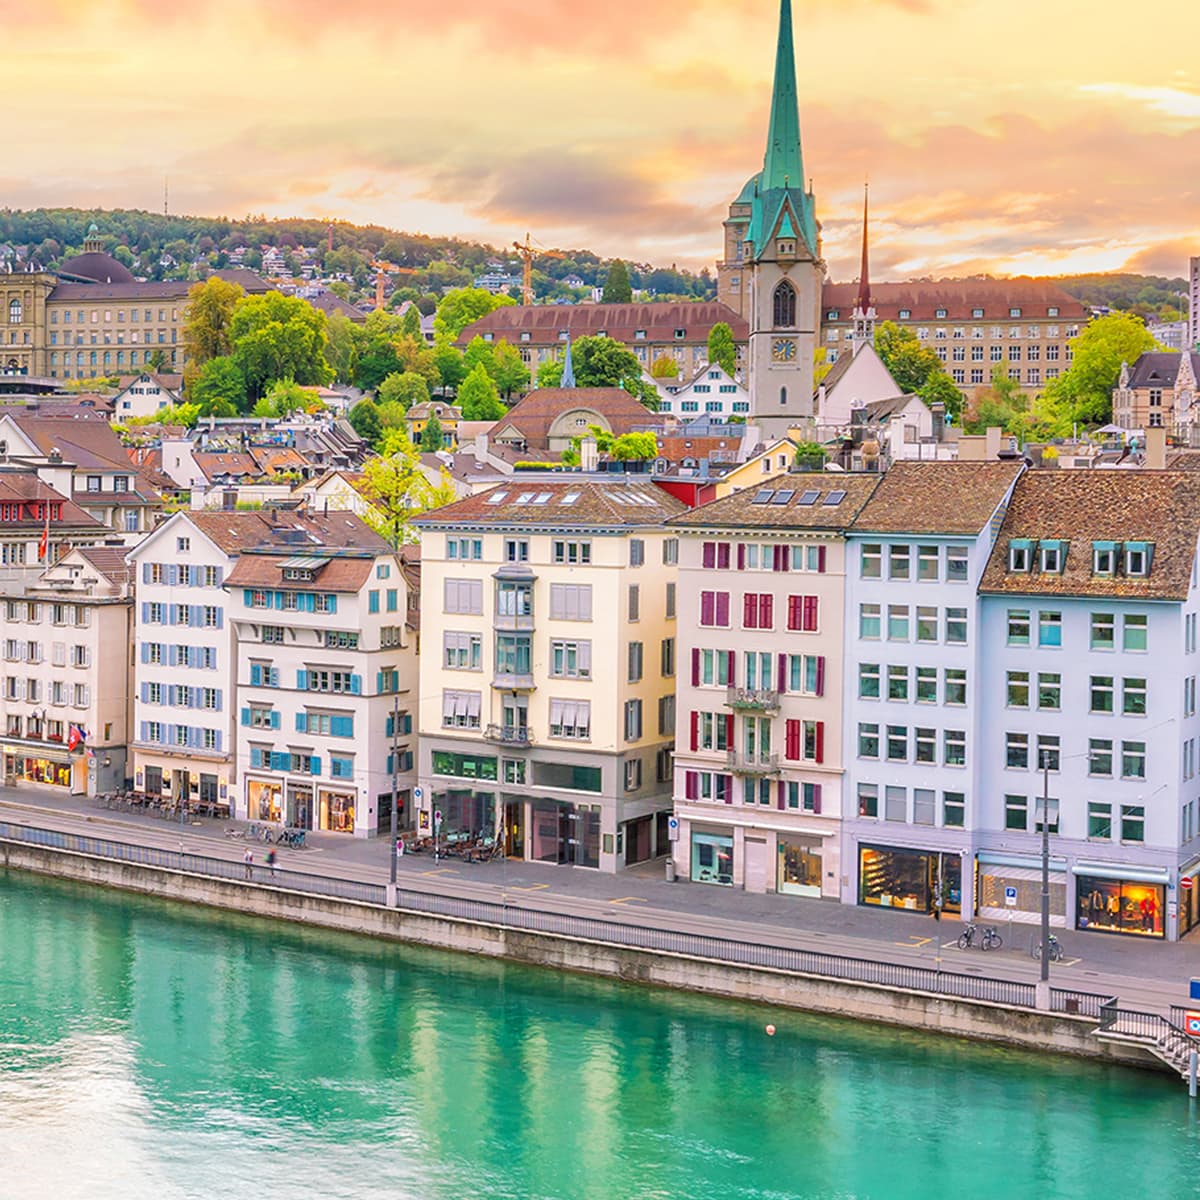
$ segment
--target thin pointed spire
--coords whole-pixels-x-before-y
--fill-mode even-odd
[[[781,8],[771,114],[761,184],[763,190],[803,186],[804,174],[800,139],[791,0],[781,0]]]
[[[869,275],[869,243],[868,230],[869,208],[869,184],[864,182],[864,209],[862,239],[862,250],[859,288],[856,308],[865,314],[871,309],[871,297]]]
[[[566,344],[563,367],[560,383],[560,387],[565,388],[576,388],[576,382],[573,367],[570,338],[568,332]]]

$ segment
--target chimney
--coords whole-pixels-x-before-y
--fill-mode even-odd
[[[989,426],[985,432],[985,461],[994,461],[999,457],[1002,446],[1003,429],[1001,427]]]
[[[599,455],[597,441],[593,436],[587,436],[582,439],[580,446],[580,452],[581,470],[585,473],[593,473],[599,470]]]
[[[1145,442],[1144,467],[1148,469],[1163,470],[1166,466],[1166,430],[1162,427],[1150,427],[1145,430]]]
[[[941,402],[934,402],[930,407],[932,419],[932,435],[935,442],[940,444],[944,439],[945,433],[945,423],[946,411],[945,404]]]

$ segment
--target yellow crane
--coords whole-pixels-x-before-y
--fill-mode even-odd
[[[400,273],[401,268],[390,262],[382,260],[371,260],[370,266],[376,269],[375,288],[375,311],[383,310],[385,301],[384,294],[384,286],[387,273]]]
[[[568,256],[561,252],[535,247],[530,232],[523,243],[514,241],[513,246],[521,255],[523,262],[522,304],[527,306],[532,304],[533,300],[532,277],[532,265],[534,256],[562,259]]]

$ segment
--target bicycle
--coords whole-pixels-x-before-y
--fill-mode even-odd
[[[981,948],[985,951],[994,950],[999,950],[1002,946],[1002,939],[995,927],[985,927],[981,939]]]
[[[957,939],[957,944],[960,949],[966,950],[973,944],[977,931],[977,926],[972,923],[968,923]]]
[[[1048,955],[1051,962],[1057,962],[1063,960],[1065,952],[1061,944],[1055,935],[1050,934]],[[1043,954],[1043,944],[1039,941],[1031,949],[1031,957],[1040,961]]]

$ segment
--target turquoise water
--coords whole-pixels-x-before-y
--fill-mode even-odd
[[[1200,1192],[1200,1140],[1184,1087],[1170,1078],[604,983],[216,915],[0,872],[0,1196],[5,1200],[176,1200],[219,1197],[421,1200],[676,1200],[689,1198],[865,1200],[1117,1197],[1191,1198]]]

